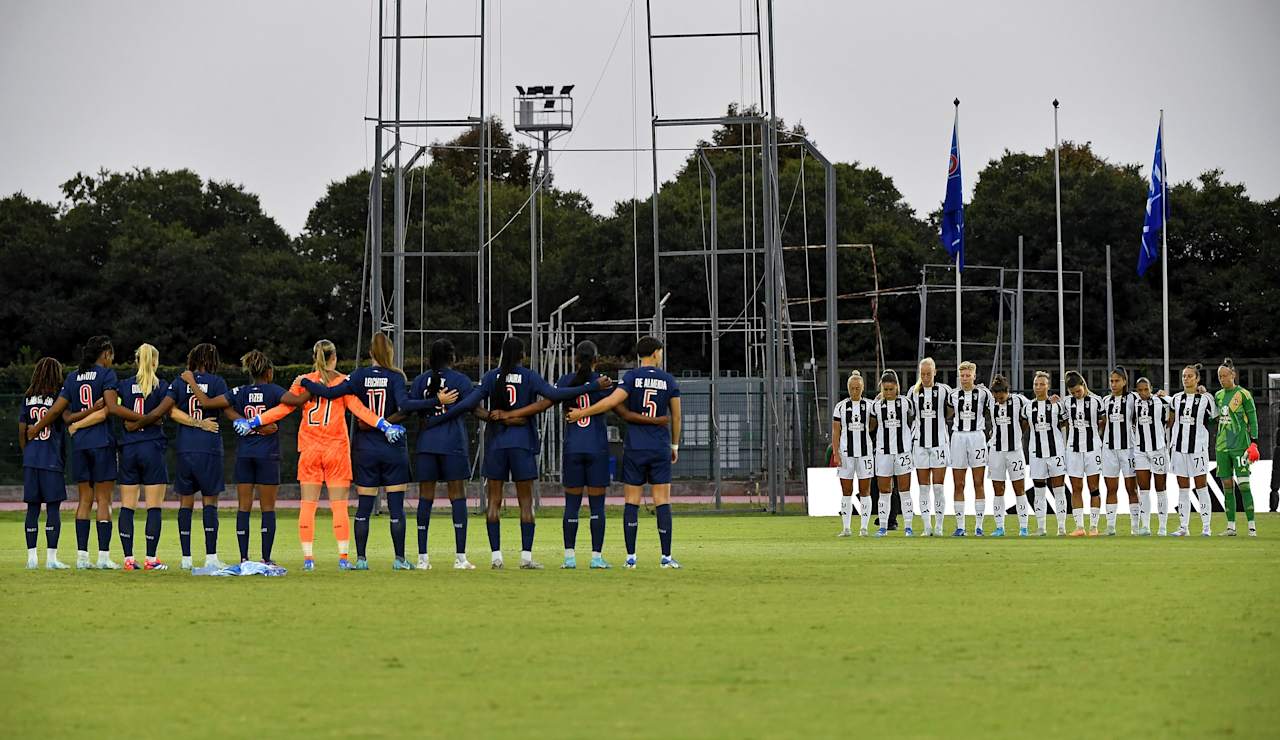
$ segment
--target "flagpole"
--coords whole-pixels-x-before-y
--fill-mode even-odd
[[[1058,118],[1059,101],[1055,98],[1052,103],[1054,110],[1054,170],[1056,217],[1057,287],[1059,356],[1059,371],[1060,394],[1065,396],[1065,332],[1064,309],[1063,264],[1062,231],[1060,181],[1060,168]]]
[[[1161,251],[1162,283],[1163,335],[1164,387],[1166,391],[1170,391],[1170,356],[1167,255],[1168,251],[1167,240],[1168,225],[1167,212],[1167,189],[1166,182],[1167,176],[1163,140],[1163,112],[1161,108],[1158,138],[1160,144],[1161,170],[1160,177],[1162,192],[1161,200],[1162,214],[1162,247]]]
[[[962,352],[962,323],[961,319],[962,303],[961,293],[962,289],[961,282],[961,252],[957,252],[955,262],[955,329],[956,337],[957,367],[964,359]],[[954,101],[955,115],[953,126],[953,136],[958,144],[958,110],[960,102],[957,97]],[[961,193],[961,203],[963,198],[963,193]]]

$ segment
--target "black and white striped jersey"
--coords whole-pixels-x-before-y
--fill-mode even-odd
[[[1153,395],[1144,400],[1139,396],[1134,400],[1136,450],[1144,452],[1164,451],[1167,445],[1166,422],[1170,412],[1170,400],[1164,397]]]
[[[1025,415],[1031,427],[1030,442],[1030,452],[1036,458],[1051,458],[1063,454],[1064,448],[1060,425],[1065,418],[1063,406],[1050,400],[1042,400],[1032,399],[1025,404]]]
[[[1171,444],[1173,451],[1189,454],[1207,452],[1209,440],[1207,422],[1217,416],[1216,405],[1212,395],[1207,393],[1188,394],[1183,391],[1172,396],[1170,404],[1173,410],[1174,420]]]
[[[921,448],[934,448],[948,445],[949,441],[945,416],[945,410],[951,391],[950,387],[941,383],[935,383],[931,386],[922,386],[917,389],[913,386],[908,396],[915,409],[916,415],[915,427],[913,431],[914,445]]]
[[[1139,399],[1136,393],[1128,392],[1120,396],[1108,395],[1103,401],[1105,423],[1103,437],[1103,445],[1109,450],[1129,451],[1135,446],[1134,428],[1136,421],[1136,403]]]
[[[1022,425],[1028,400],[1020,395],[1010,394],[1003,403],[993,400],[992,420],[994,429],[990,441],[990,446],[993,451],[1006,452],[1021,452],[1023,447],[1022,438]]]
[[[1067,445],[1070,452],[1093,452],[1101,450],[1101,439],[1099,433],[1099,422],[1102,417],[1102,401],[1096,396],[1090,393],[1081,398],[1069,396],[1063,401],[1068,421],[1068,432]]]
[[[953,411],[951,432],[964,432],[985,431],[986,427],[985,419],[994,402],[992,395],[986,387],[976,386],[967,391],[962,388],[953,389],[949,397],[949,403]]]
[[[912,436],[911,427],[915,415],[912,402],[907,398],[900,396],[893,400],[879,399],[874,402],[872,414],[877,418],[877,429],[875,435],[875,454],[899,454],[911,451]]]
[[[864,398],[854,401],[848,397],[838,402],[833,413],[833,418],[841,423],[842,437],[839,450],[848,457],[865,457],[873,454],[873,444],[870,431],[870,421],[874,416],[873,401]]]

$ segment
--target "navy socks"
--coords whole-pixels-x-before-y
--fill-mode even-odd
[[[496,521],[486,521],[486,527],[491,551],[498,552],[501,550],[501,545],[500,522]]]
[[[135,512],[133,508],[123,507],[119,510],[118,521],[119,538],[121,543],[123,553],[126,558],[133,557],[134,522]]]
[[[193,508],[187,507],[181,507],[178,512],[178,522],[181,553],[183,557],[191,557],[191,531],[193,519]]]
[[[576,539],[578,529],[582,495],[565,493],[565,505],[563,517],[563,532],[565,549],[575,549]]]
[[[89,544],[90,522],[88,519],[82,519],[77,517],[75,523],[77,546],[77,551],[87,552]]]
[[[590,513],[590,524],[591,546],[592,552],[602,552],[606,530],[605,513],[605,495],[587,497]]]
[[[418,549],[419,555],[427,553],[428,538],[430,521],[434,500],[419,496],[417,514]]]
[[[467,503],[465,498],[451,500],[452,520],[455,532],[455,552],[458,554],[466,554],[467,532]]]
[[[271,560],[271,556],[276,530],[276,511],[263,511],[261,515],[262,558],[265,562]]]
[[[624,507],[623,517],[624,537],[626,551],[629,556],[635,554],[638,525],[638,517],[639,505],[627,503]]]
[[[236,519],[236,535],[240,553],[241,560],[243,561],[248,559],[250,532],[250,520],[251,512],[237,510]]]
[[[58,547],[61,527],[60,502],[51,502],[46,505],[46,522],[45,526],[46,540],[47,547],[54,549]]]
[[[39,527],[40,502],[28,502],[26,512],[24,523],[24,529],[26,545],[29,550],[37,547]]]
[[[356,547],[357,558],[365,558],[370,528],[369,520],[372,515],[377,495],[359,495],[357,509],[354,519],[354,532]]]
[[[404,511],[404,502],[405,492],[386,492],[387,504],[390,521],[389,526],[396,558],[403,559],[405,555],[405,547],[406,527]]]
[[[521,521],[520,525],[521,535],[521,550],[531,552],[533,548],[535,529],[535,522],[527,522]]]
[[[218,532],[219,524],[217,503],[212,505],[206,504],[202,507],[202,517],[205,536],[206,554],[212,555],[217,553]]]
[[[147,557],[156,557],[158,542],[161,533],[162,517],[162,509],[157,507],[147,509],[145,529],[146,549],[146,553]]]
[[[662,555],[670,558],[671,553],[672,533],[672,516],[670,504],[664,504],[656,507],[655,511]]]
[[[109,551],[113,526],[111,520],[98,520],[96,523],[97,537],[99,550],[103,552]]]

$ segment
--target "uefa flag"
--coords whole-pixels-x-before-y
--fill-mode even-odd
[[[958,147],[958,120],[953,126],[953,134],[949,159],[946,195],[943,208],[940,240],[952,259],[962,271],[964,263],[964,224],[962,195],[961,162]]]
[[[1159,235],[1164,226],[1164,184],[1165,177],[1162,147],[1162,120],[1158,132],[1146,206],[1146,211],[1141,239],[1141,246],[1137,269],[1138,275],[1143,276],[1147,270],[1160,259]]]

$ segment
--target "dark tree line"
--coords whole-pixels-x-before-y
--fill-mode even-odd
[[[203,180],[191,171],[138,170],[73,176],[57,205],[39,202],[18,193],[0,200],[0,356],[18,364],[48,353],[69,361],[88,334],[110,333],[122,355],[144,340],[159,347],[164,363],[177,363],[196,342],[215,341],[227,359],[259,347],[281,362],[306,362],[314,339],[328,336],[347,354],[356,347],[371,173],[358,172],[330,184],[297,237],[288,236],[241,185]],[[1172,342],[1178,357],[1274,356],[1280,320],[1271,309],[1280,283],[1280,199],[1260,203],[1214,170],[1171,188],[1169,222]],[[1140,280],[1134,271],[1147,184],[1138,166],[1107,162],[1085,145],[1066,144],[1061,157],[1065,267],[1085,271],[1084,354],[1099,356],[1105,347],[1104,246],[1112,244],[1119,355],[1141,357],[1159,354],[1160,287],[1158,269]],[[577,191],[552,186],[543,193],[545,251],[539,272],[544,313],[574,294],[583,296],[570,315],[575,320],[631,318],[638,270],[641,319],[652,314],[651,203],[622,201],[601,217]],[[1018,236],[1023,235],[1027,268],[1054,268],[1053,153],[1006,153],[981,169],[966,214],[969,264],[1015,267]],[[915,214],[887,174],[855,162],[836,164],[839,243],[874,243],[881,288],[915,286],[923,263],[946,261],[937,239],[937,214]],[[474,134],[433,148],[428,162],[406,174],[407,243],[434,251],[475,250],[477,195]],[[473,328],[477,306],[474,259],[409,260],[405,300],[412,327]],[[725,249],[759,244],[762,230],[759,164],[748,150],[724,148],[708,154],[719,178],[719,240]],[[785,246],[823,243],[823,171],[797,147],[780,148],[780,196]],[[698,249],[709,235],[709,178],[692,155],[659,194],[662,249]],[[493,308],[496,327],[505,328],[507,310],[528,298],[528,216],[522,213],[493,241]],[[528,200],[530,155],[497,126],[491,198],[495,231]],[[707,262],[695,257],[663,260],[663,290],[672,292],[668,316],[708,315]],[[878,302],[886,353],[893,360],[915,357],[919,313],[914,296]],[[736,316],[762,274],[749,258],[726,255],[718,263],[721,315]],[[865,251],[844,251],[838,263],[838,290],[850,294],[871,289],[870,262]],[[1027,341],[1056,341],[1056,305],[1048,295],[1028,301]],[[994,340],[995,301],[966,295],[966,338]],[[671,359],[678,368],[706,366],[705,337],[675,339]],[[806,252],[792,249],[785,255],[788,298],[806,297]],[[841,330],[841,358],[871,357],[873,334],[861,326]],[[728,147],[755,143],[751,127],[730,126],[715,131],[708,144]],[[808,290],[820,298],[825,272],[820,251],[808,255]],[[950,337],[950,302],[946,299],[931,312],[930,330]],[[842,319],[870,316],[869,300],[848,300],[840,308]],[[384,172],[384,230],[392,234],[391,178]],[[602,340],[604,352],[625,354],[629,337]],[[742,356],[741,336],[728,336],[723,346],[726,357]],[[808,319],[808,305],[792,304],[792,319]],[[795,348],[802,362],[810,352],[803,332]],[[1077,324],[1074,304],[1068,310],[1069,334]],[[475,340],[463,337],[459,347],[472,354]],[[421,348],[409,342],[410,365]]]

